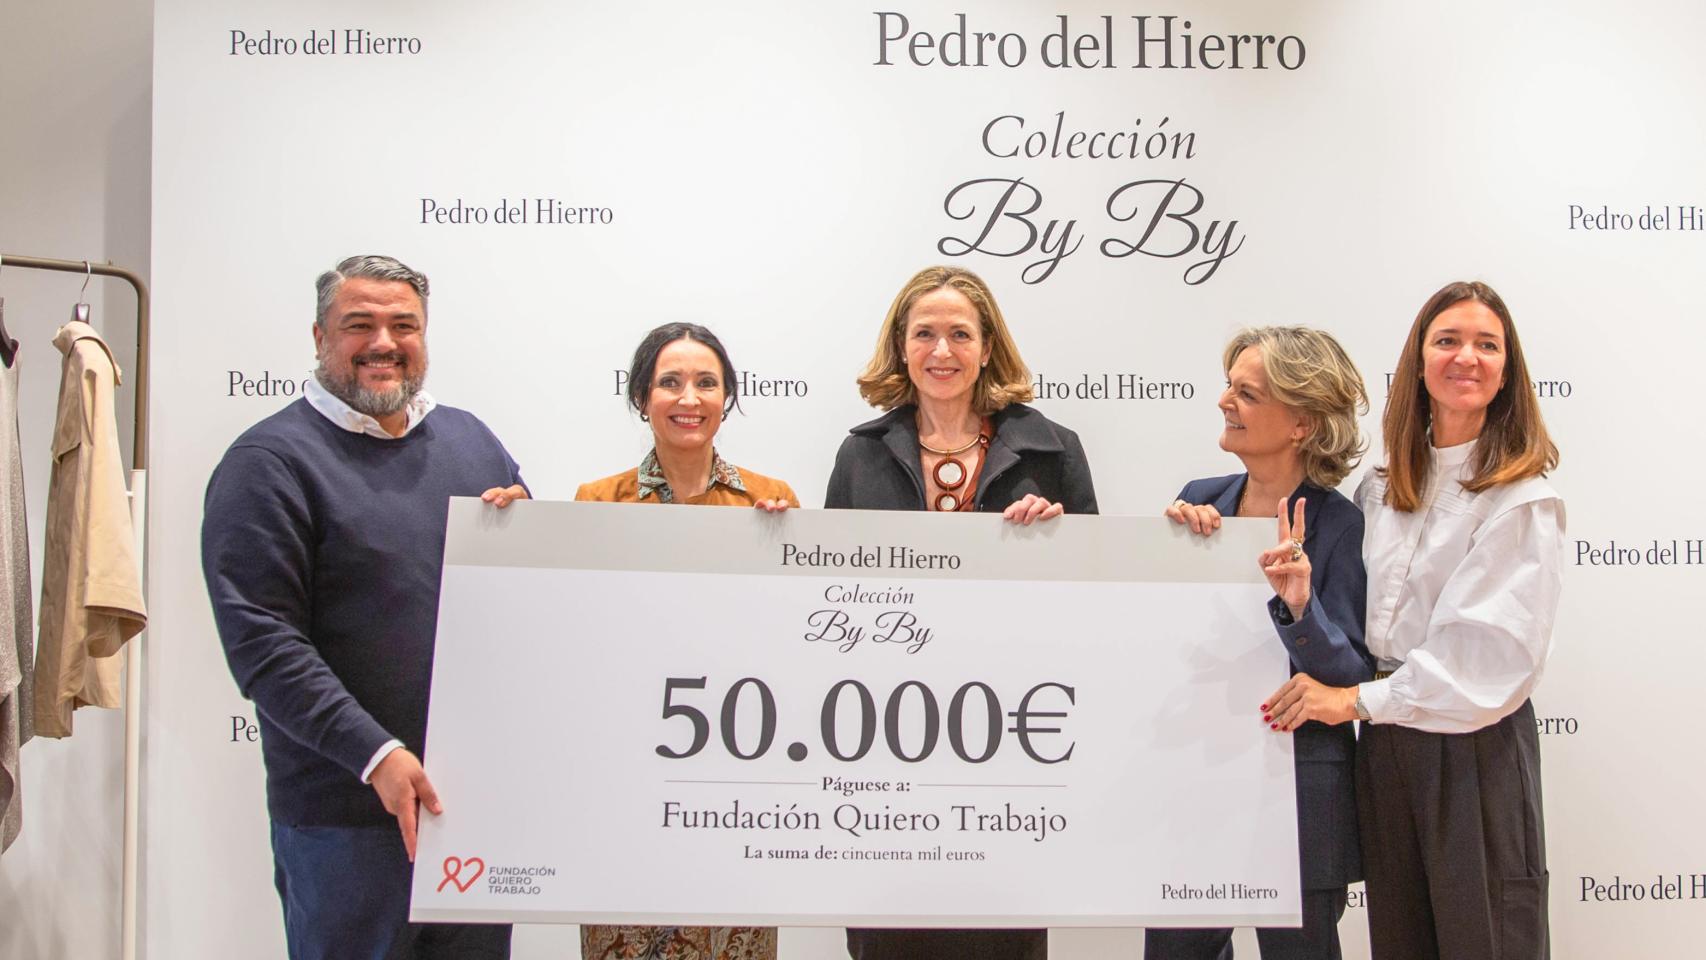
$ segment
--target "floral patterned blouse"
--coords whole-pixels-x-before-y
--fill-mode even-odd
[[[582,960],[774,960],[777,956],[777,930],[771,927],[673,927],[585,925],[581,926]]]

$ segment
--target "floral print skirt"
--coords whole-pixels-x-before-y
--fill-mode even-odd
[[[581,925],[582,960],[777,960],[777,930],[772,927],[681,927]]]

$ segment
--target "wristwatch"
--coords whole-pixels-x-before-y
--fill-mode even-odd
[[[1354,709],[1357,719],[1363,722],[1372,722],[1372,717],[1364,702],[1359,685],[1358,692],[1354,704]]]

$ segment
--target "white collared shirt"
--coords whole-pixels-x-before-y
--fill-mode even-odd
[[[1398,724],[1436,733],[1468,733],[1485,727],[1516,711],[1538,683],[1551,649],[1553,627],[1560,594],[1565,518],[1563,501],[1544,479],[1536,477],[1475,493],[1464,490],[1460,481],[1472,475],[1473,442],[1435,451],[1422,505],[1406,514],[1382,503],[1387,481],[1372,472],[1359,486],[1355,499],[1365,516],[1364,558],[1369,580],[1365,642],[1384,670],[1397,667],[1391,677],[1361,684],[1362,702],[1375,722]]]
[[[425,391],[418,392],[406,407],[407,419],[403,433],[394,437],[383,428],[375,418],[356,410],[326,389],[316,376],[309,377],[303,396],[313,408],[339,427],[353,433],[360,433],[382,439],[396,439],[409,433],[436,407],[436,401]]]
[[[436,401],[424,391],[418,392],[407,406],[407,419],[404,431],[395,438],[385,430],[375,418],[356,410],[325,388],[316,377],[309,377],[303,396],[311,406],[335,425],[352,433],[359,433],[385,440],[397,439],[408,434],[436,407]],[[372,756],[361,775],[361,782],[368,783],[380,762],[394,750],[404,746],[400,740],[392,739],[381,745]]]

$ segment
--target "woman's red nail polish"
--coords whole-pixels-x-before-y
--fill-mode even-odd
[[[1269,709],[1269,705],[1264,703],[1260,708],[1265,711]]]
[[[1272,721],[1272,716],[1264,714],[1263,719],[1265,721]]]

